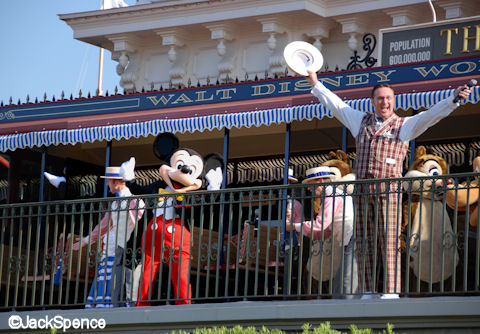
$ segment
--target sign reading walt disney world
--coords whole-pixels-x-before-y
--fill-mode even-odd
[[[172,108],[176,107],[218,103],[296,95],[307,93],[312,89],[305,78],[295,77],[288,77],[279,79],[249,82],[227,85],[192,88],[136,94],[52,102],[36,104],[12,105],[0,108],[0,123],[17,122],[47,119],[73,117],[136,111]],[[479,56],[436,61],[428,63],[420,63],[397,66],[372,68],[360,70],[327,73],[319,75],[319,79],[331,90],[359,88],[384,83],[390,84],[449,78],[478,74],[480,70],[480,54]]]

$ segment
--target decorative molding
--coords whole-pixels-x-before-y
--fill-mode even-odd
[[[355,51],[358,49],[358,36],[363,34],[367,31],[366,26],[363,20],[356,17],[342,17],[335,20],[342,25],[342,33],[350,36],[348,40],[348,46],[350,50]]]
[[[472,15],[479,14],[475,12],[473,7],[468,4],[462,1],[438,1],[433,4],[442,7],[445,11],[445,19],[449,19],[465,17]]]
[[[385,10],[384,12],[391,17],[392,17],[392,26],[396,26],[409,25],[418,23],[418,12],[411,8],[403,8],[401,9]]]
[[[184,85],[184,79],[186,74],[184,69],[187,61],[186,51],[180,52],[177,49],[182,48],[186,45],[186,38],[187,34],[184,30],[179,28],[174,29],[160,30],[155,31],[156,34],[162,37],[162,45],[171,47],[167,53],[167,57],[171,65],[169,72],[170,83],[175,86]]]
[[[279,44],[279,38],[276,36],[285,34],[288,30],[287,25],[284,19],[274,16],[268,16],[257,19],[262,25],[262,32],[269,34],[267,41],[267,47],[271,53],[268,61],[269,65],[269,70],[275,77],[275,75],[279,76],[283,75],[286,67],[286,64],[281,53],[284,48],[280,48],[288,41],[284,38],[281,38]]]
[[[218,40],[217,49],[217,54],[222,57],[221,61],[217,64],[218,72],[218,77],[220,81],[225,82],[229,82],[233,78],[234,64],[235,57],[232,43],[229,42],[234,39],[234,35],[235,27],[231,23],[223,22],[222,23],[206,24],[205,27],[211,31],[211,40]]]
[[[320,41],[329,37],[329,32],[332,27],[333,26],[331,22],[325,21],[327,22],[322,22],[315,26],[310,28],[305,28],[307,36],[315,39],[313,45],[322,52],[323,43]]]

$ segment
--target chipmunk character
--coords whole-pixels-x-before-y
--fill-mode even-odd
[[[446,202],[449,207],[455,210],[462,211],[469,211],[469,222],[471,226],[478,226],[479,215],[478,210],[480,189],[478,177],[476,177],[469,182],[464,182],[458,185],[450,184],[446,187],[448,188],[446,195]],[[473,162],[473,172],[480,173],[480,156],[477,156]]]
[[[179,207],[183,199],[181,195],[187,192],[198,190],[208,181],[207,190],[219,190],[223,179],[223,172],[224,164],[223,159],[219,154],[211,153],[204,157],[192,149],[186,148],[179,148],[179,139],[171,133],[165,133],[157,136],[154,145],[154,154],[164,162],[160,167],[159,172],[162,179],[146,186],[137,186],[133,180],[133,172],[132,159],[122,165],[128,176],[130,190],[135,194],[143,194],[148,193],[163,194],[174,193],[180,196],[171,196],[159,197],[157,206],[154,210],[154,216],[147,226],[146,231],[142,238],[141,247],[144,252],[143,272],[138,292],[138,301],[135,306],[147,306],[151,304],[146,301],[152,299],[151,285],[162,263],[171,266],[171,278],[174,289],[176,304],[191,304],[191,288],[188,276],[191,256],[190,231],[188,223],[179,217],[175,206]]]
[[[443,201],[446,187],[444,179],[435,179],[405,181],[402,186],[410,197],[404,204],[403,209],[404,224],[402,230],[406,230],[410,224],[409,244],[410,266],[417,278],[425,282],[434,283],[447,279],[451,276],[458,262],[458,253],[450,219]],[[427,154],[425,146],[419,146],[416,151],[413,163],[405,177],[414,177],[437,176],[447,173],[447,165],[444,159],[432,154]]]

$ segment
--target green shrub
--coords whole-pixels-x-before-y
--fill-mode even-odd
[[[190,332],[182,330],[180,331],[174,331],[170,334],[286,334],[282,330],[276,329],[269,329],[264,326],[260,329],[250,326],[246,328],[237,325],[232,328],[223,327],[203,328],[198,328]],[[324,323],[321,323],[319,327],[314,328],[309,324],[303,324],[301,334],[346,334],[346,332],[342,332],[331,328],[329,321]],[[349,334],[372,334],[374,333],[372,329],[360,329],[351,324]],[[390,324],[387,324],[387,328],[382,331],[381,334],[394,334],[393,330],[394,326]]]

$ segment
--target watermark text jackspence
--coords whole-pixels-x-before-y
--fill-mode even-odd
[[[64,333],[67,329],[79,329],[83,330],[94,329],[104,329],[106,326],[106,321],[102,318],[98,319],[94,318],[67,318],[60,315],[50,316],[47,315],[39,318],[34,318],[27,315],[24,318],[19,315],[11,315],[8,321],[10,329],[50,329],[55,328],[58,330],[62,329]]]

